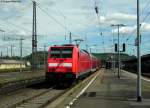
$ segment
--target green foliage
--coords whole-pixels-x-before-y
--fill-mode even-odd
[[[118,57],[117,52],[116,54],[112,53],[92,53],[93,55],[100,59],[100,60],[105,62],[107,60],[112,56],[114,56],[116,61]],[[38,63],[43,64],[44,64],[44,51],[40,51],[38,52],[37,53],[37,57]],[[129,56],[128,54],[124,54],[122,53],[120,54],[121,58],[122,61],[132,59],[130,58],[135,58],[135,56]],[[32,64],[32,54],[29,55],[23,58],[26,60],[31,62]],[[45,54],[45,58],[47,62],[47,56],[48,52],[46,50]]]
[[[42,64],[43,66],[44,62],[44,51],[38,51],[37,54],[37,60],[38,64]],[[26,59],[24,60],[30,61],[31,65],[32,63],[32,54],[29,55],[23,58]],[[47,57],[48,53],[46,50],[45,55],[45,59],[47,62]]]
[[[107,61],[106,60],[110,59],[111,56],[113,56],[116,61],[118,58],[118,54],[116,53],[91,53],[98,58],[103,61]],[[127,54],[122,53],[121,52],[120,57],[122,61],[132,59],[130,58],[135,58],[135,56],[130,56]]]
[[[12,60],[20,60],[20,57],[18,56],[8,57],[10,56],[5,56],[1,57],[1,59],[5,59]]]

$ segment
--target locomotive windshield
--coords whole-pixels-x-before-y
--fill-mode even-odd
[[[73,48],[51,48],[50,57],[53,58],[72,58],[72,54]]]

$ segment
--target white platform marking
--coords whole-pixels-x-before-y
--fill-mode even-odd
[[[70,108],[71,104],[72,106],[74,102],[83,94],[86,90],[95,80],[100,73],[98,72],[95,77],[93,77],[91,81],[87,84],[88,85],[84,87],[81,91],[82,92],[79,92],[76,96],[66,107],[66,108]]]

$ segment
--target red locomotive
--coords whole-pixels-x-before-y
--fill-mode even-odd
[[[48,61],[46,75],[46,81],[48,81],[50,83],[65,82],[70,83],[79,78],[81,78],[98,69],[100,66],[101,65],[97,58],[91,55],[91,54],[84,50],[80,50],[77,46],[73,45],[63,45],[61,46],[53,46],[49,48],[48,55]]]

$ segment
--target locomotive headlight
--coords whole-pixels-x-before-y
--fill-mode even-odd
[[[58,66],[58,63],[49,63],[48,67],[49,66],[50,67],[54,67]]]
[[[72,63],[49,63],[49,65],[47,66],[52,67],[62,66],[65,67],[72,67]]]
[[[63,66],[66,67],[72,67],[72,63],[63,63]]]

